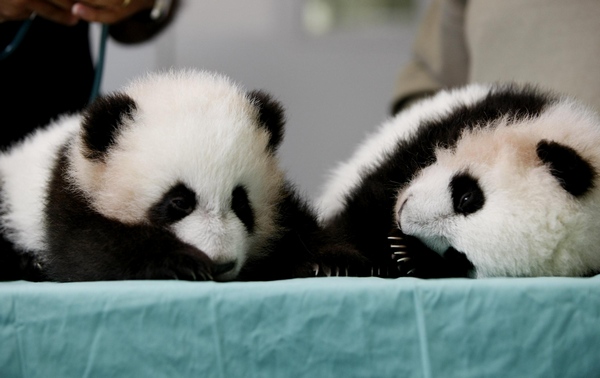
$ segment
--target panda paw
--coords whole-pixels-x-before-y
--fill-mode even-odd
[[[394,260],[389,260],[389,254],[366,257],[356,249],[350,245],[345,243],[339,243],[326,249],[325,253],[321,253],[318,259],[314,259],[309,265],[310,276],[323,277],[365,277],[396,278],[407,275],[408,270],[414,270],[409,264],[411,260],[410,256],[394,255]],[[398,250],[396,252],[406,253]],[[391,243],[395,248],[395,243]]]
[[[407,276],[426,279],[435,278],[464,277],[469,277],[474,266],[468,261],[464,255],[453,250],[445,253],[444,257],[432,250],[428,248],[415,237],[402,234],[400,230],[395,229],[389,234],[388,239],[391,251],[391,260],[396,267],[399,277]]]
[[[415,274],[417,270],[414,264],[413,258],[411,256],[410,249],[408,248],[408,244],[403,236],[399,235],[389,235],[388,239],[392,253],[391,257],[393,262],[396,266],[396,268],[400,276],[411,276]]]
[[[342,262],[338,261],[327,263],[328,262],[312,263],[312,275],[319,277],[335,277],[339,276],[346,277],[368,277],[391,278],[398,278],[400,275],[398,270],[395,264],[384,261],[373,262],[362,258],[355,261],[350,261]]]
[[[315,277],[321,277],[343,276],[347,277],[351,275],[348,266],[338,267],[340,266],[329,266],[324,264],[314,263],[312,265],[312,271]]]
[[[398,277],[420,277],[423,275],[428,276],[428,266],[431,260],[427,252],[431,252],[419,240],[414,237],[403,234],[398,228],[393,228],[387,237],[391,252],[390,258],[396,269]]]
[[[367,259],[351,246],[345,243],[338,243],[329,245],[321,249],[319,255],[313,257],[308,264],[309,275],[319,277],[348,277],[369,276],[371,265]]]
[[[170,279],[194,281],[207,281],[214,280],[214,266],[209,257],[202,252],[195,248],[190,246],[184,246],[176,250],[158,256],[152,261],[148,261],[139,272],[139,278],[146,279]]]
[[[329,265],[313,263],[312,268],[313,276],[324,277],[332,277],[336,276],[349,277],[367,277],[390,278],[395,278],[399,277],[396,267],[389,264],[365,263],[358,265],[360,266],[336,265],[331,266]]]

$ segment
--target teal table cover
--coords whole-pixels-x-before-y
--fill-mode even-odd
[[[20,281],[0,283],[0,377],[425,377],[545,377],[600,377],[600,280],[599,276],[590,278],[511,278],[474,280],[462,279],[421,280],[412,278],[390,279],[368,278],[315,278],[265,282],[241,282],[125,281],[75,283],[33,283]]]

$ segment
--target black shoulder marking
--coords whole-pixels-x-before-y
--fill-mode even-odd
[[[276,151],[283,139],[285,119],[284,114],[284,110],[280,103],[272,98],[269,94],[259,90],[248,92],[249,98],[258,109],[259,113],[259,125],[267,130],[270,134],[269,146],[272,151]]]
[[[457,213],[465,215],[471,214],[481,209],[485,202],[485,197],[483,192],[476,179],[466,173],[462,173],[453,177],[450,183],[450,188],[454,210]]]
[[[86,109],[83,113],[82,127],[84,132],[83,136],[83,140],[87,148],[86,157],[93,160],[103,160],[110,146],[113,144],[118,131],[122,125],[124,117],[133,119],[134,113],[137,108],[135,101],[128,95],[121,93],[116,93],[99,97],[90,105]]]
[[[584,194],[593,187],[593,180],[596,174],[591,164],[584,159],[573,149],[567,146],[547,140],[543,140],[538,143],[536,150],[538,156],[542,161],[548,165],[551,173],[558,181],[563,188],[574,196],[580,196]]]
[[[418,139],[422,139],[435,146],[450,147],[454,145],[464,130],[470,130],[476,127],[495,127],[494,121],[505,118],[512,124],[525,119],[538,117],[546,106],[555,101],[551,95],[541,92],[530,86],[518,88],[514,85],[505,85],[493,89],[484,97],[473,104],[460,104],[446,116],[433,121],[425,122],[419,129]]]

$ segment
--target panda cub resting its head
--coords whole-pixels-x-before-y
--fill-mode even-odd
[[[459,89],[444,91],[409,108],[384,125],[363,143],[351,159],[337,168],[321,200],[321,218],[324,225],[339,232],[360,251],[381,267],[383,274],[392,277],[408,274],[423,277],[467,276],[472,277],[513,276],[585,276],[600,273],[600,176],[600,120],[597,115],[571,99],[544,92],[528,86],[475,84]],[[394,253],[390,264],[388,238]]]
[[[46,279],[58,281],[129,279],[149,279],[230,280],[238,277],[243,269],[248,279],[264,279],[302,275],[297,269],[309,259],[298,238],[310,247],[320,233],[315,216],[295,194],[279,166],[276,152],[283,138],[283,110],[278,103],[261,91],[246,92],[223,76],[206,72],[184,70],[150,74],[132,82],[122,90],[99,98],[80,114],[65,116],[0,155],[2,252],[0,259],[14,264],[1,267],[3,279]],[[259,260],[268,265],[255,264],[249,272],[245,270],[247,263]],[[284,252],[288,258],[264,259]]]

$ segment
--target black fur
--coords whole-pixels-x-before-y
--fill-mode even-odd
[[[45,280],[45,277],[38,262],[36,260],[33,255],[26,253],[21,253],[17,250],[16,250],[11,242],[5,239],[3,235],[0,235],[0,281],[26,280],[31,281],[40,281]]]
[[[242,186],[237,186],[232,193],[232,202],[231,207],[235,214],[242,222],[245,226],[248,232],[251,233],[254,231],[255,220],[255,216],[254,211],[250,203],[246,189]]]
[[[16,247],[5,235],[7,231],[0,228],[0,257],[0,281],[26,280],[31,281],[39,281],[44,279],[40,266],[33,255],[29,253],[21,253]],[[2,203],[0,207],[0,216],[4,216],[6,211],[10,211],[8,204]],[[0,185],[0,202],[4,202],[4,195],[2,185]]]
[[[211,261],[203,252],[179,240],[170,232],[163,228],[146,225],[126,225],[103,216],[91,208],[80,193],[70,186],[65,179],[67,160],[64,148],[52,173],[45,211],[46,226],[48,237],[48,251],[43,266],[48,279],[56,281],[75,281],[137,279],[173,279],[204,280],[211,279],[214,273]]]
[[[396,259],[409,256],[410,258],[394,265],[388,269],[399,276],[404,276],[408,275],[423,278],[441,278],[460,277],[467,278],[472,277],[475,271],[473,265],[463,253],[457,251],[453,248],[449,248],[443,255],[443,256],[428,248],[417,238],[403,234],[398,228],[394,228],[390,231],[390,235],[402,238],[392,242],[405,245],[404,250],[409,252],[407,254],[394,256]]]
[[[44,227],[47,247],[40,261],[28,261],[27,255],[1,254],[0,258],[6,260],[6,278],[22,277],[24,264],[42,270],[46,279],[59,281],[117,280],[128,279],[209,279],[233,269],[234,263],[214,265],[205,253],[179,239],[166,227],[190,214],[202,199],[183,183],[177,183],[147,211],[147,223],[130,225],[106,217],[93,209],[84,193],[80,193],[75,183],[66,179],[69,166],[66,143],[58,154],[48,185],[44,206]],[[337,240],[328,237],[317,222],[315,214],[299,197],[291,186],[283,186],[282,202],[276,204],[277,223],[282,230],[273,234],[261,251],[263,255],[242,269],[244,279],[262,280],[281,278],[304,277],[313,275],[313,266],[364,266],[361,255],[350,255]],[[124,126],[135,121],[138,105],[127,94],[117,93],[99,98],[83,112],[83,156],[101,165],[110,154]],[[283,139],[284,127],[284,115],[282,106],[263,91],[248,92],[247,98],[257,110],[256,124],[270,134],[266,154],[275,154]],[[255,233],[255,212],[245,187],[237,185],[232,192],[231,209],[245,226],[249,234]],[[359,265],[353,258],[361,260]]]
[[[259,90],[248,92],[248,95],[252,103],[258,108],[259,116],[258,124],[270,133],[269,147],[271,152],[275,152],[278,148],[283,140],[285,119],[284,116],[284,110],[280,103],[273,99],[271,95]]]
[[[90,159],[102,161],[105,157],[108,150],[115,140],[121,128],[124,118],[133,119],[137,107],[135,101],[126,94],[118,93],[107,95],[98,97],[94,102],[87,107],[83,113],[83,139],[86,149],[86,157]]]
[[[277,208],[279,225],[283,228],[283,232],[277,235],[273,235],[270,242],[265,248],[262,255],[248,262],[240,273],[239,280],[272,280],[316,276],[325,276],[329,269],[341,268],[340,275],[346,275],[346,271],[350,276],[366,276],[370,270],[368,261],[350,245],[335,235],[326,231],[319,225],[314,211],[298,194],[295,188],[289,182],[282,190],[283,197]],[[320,268],[317,275],[314,269],[317,265]]]
[[[197,204],[196,194],[182,183],[178,183],[165,193],[159,201],[151,207],[148,214],[148,218],[154,225],[159,226],[169,225],[185,217],[193,212]]]
[[[495,127],[498,119],[506,117],[509,122],[515,122],[530,117],[535,119],[554,99],[531,88],[519,90],[509,86],[492,91],[483,99],[474,104],[457,106],[448,116],[424,122],[412,138],[398,141],[395,148],[376,169],[364,175],[360,184],[346,196],[344,209],[326,224],[326,228],[351,244],[376,266],[386,266],[398,276],[403,274],[397,269],[395,260],[390,259],[390,244],[387,238],[390,230],[395,228],[393,209],[395,204],[397,191],[408,182],[418,172],[435,161],[435,149],[439,146],[449,148],[455,145],[462,132],[477,127]],[[417,265],[415,272],[418,277],[444,277],[455,274],[452,269],[443,272],[444,263],[432,271],[427,258],[416,260],[424,263]],[[420,242],[413,250],[415,255],[422,253],[434,256]]]
[[[279,216],[276,220],[282,231],[273,236],[258,256],[247,262],[240,273],[238,280],[270,280],[327,275],[330,269],[343,269],[342,275],[367,275],[367,269],[370,273],[368,261],[347,243],[329,230],[324,230],[317,220],[316,213],[299,195],[295,187],[287,182],[281,190],[282,200],[278,203],[276,212]],[[270,134],[269,148],[272,153],[276,152],[283,139],[285,118],[283,107],[268,94],[261,91],[253,91],[248,94],[251,101],[259,108],[259,126],[265,128]],[[232,208],[250,232],[254,229],[254,213],[243,187],[238,187],[233,191]],[[318,266],[318,273],[313,269]]]
[[[559,143],[543,140],[538,143],[536,150],[538,157],[549,166],[550,171],[564,189],[575,197],[582,196],[593,187],[593,181],[596,174],[591,164],[581,157],[576,151],[569,147]]]

